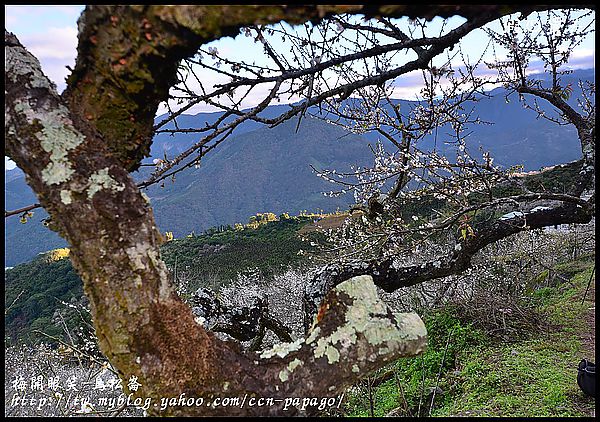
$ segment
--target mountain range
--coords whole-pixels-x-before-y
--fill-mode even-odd
[[[338,188],[317,176],[310,168],[349,171],[351,165],[365,166],[374,162],[371,148],[378,138],[376,134],[357,135],[321,119],[306,116],[296,133],[296,117],[271,129],[249,120],[240,125],[232,136],[203,158],[199,168],[191,168],[179,173],[174,181],[167,179],[163,186],[154,185],[145,190],[153,206],[158,226],[162,232],[170,231],[177,237],[200,232],[214,226],[247,222],[249,217],[259,212],[287,213],[296,214],[301,211],[346,209],[353,201],[351,193],[334,199],[322,194]],[[468,140],[468,147],[475,152],[480,147],[492,153],[496,163],[506,167],[522,163],[527,170],[537,170],[542,167],[578,159],[582,154],[575,129],[571,126],[560,126],[545,119],[538,119],[536,113],[523,107],[513,95],[506,101],[504,88],[497,88],[474,104],[476,114],[484,121],[494,123],[474,126]],[[17,215],[5,219],[5,266],[12,266],[29,260],[41,252],[66,245],[65,241],[40,222],[48,216],[42,209],[35,209],[33,218],[26,224],[21,224]],[[36,202],[35,196],[27,184],[21,169],[5,170],[5,210],[16,209]],[[187,133],[173,135],[162,133],[155,137],[151,151],[151,157],[172,158],[198,140],[200,135]],[[198,127],[216,120],[221,113],[200,113],[195,115],[182,115],[178,120],[179,127]],[[577,71],[564,77],[564,83],[572,81],[574,88],[578,79],[594,81],[594,69]],[[431,136],[423,141],[425,149],[432,149],[434,144],[448,156],[452,156],[454,146],[437,141]],[[269,106],[261,115],[266,117],[277,115],[288,109],[288,105]],[[133,175],[136,180],[144,180],[150,171],[147,166]],[[402,107],[415,105],[409,101],[398,100]],[[574,104],[579,93],[575,89],[570,101]],[[384,141],[385,148],[392,147]],[[171,123],[164,128],[173,128]]]

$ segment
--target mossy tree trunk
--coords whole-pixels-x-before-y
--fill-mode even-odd
[[[28,182],[51,217],[53,226],[70,244],[72,262],[83,280],[90,303],[100,347],[120,374],[125,386],[132,375],[143,385],[134,396],[152,397],[156,404],[161,397],[248,397],[315,397],[336,395],[360,376],[393,359],[422,352],[426,336],[422,322],[414,315],[393,315],[377,298],[371,280],[352,280],[332,293],[324,305],[323,315],[309,338],[261,355],[254,352],[242,353],[234,343],[221,341],[195,321],[190,309],[173,291],[166,266],[160,259],[161,234],[156,227],[152,211],[129,174],[149,152],[154,117],[159,103],[167,98],[169,87],[174,83],[178,60],[193,54],[201,43],[235,32],[241,25],[284,20],[296,22],[324,16],[328,7],[224,7],[88,6],[79,21],[79,42],[77,63],[62,98],[41,70],[38,60],[23,47],[15,36],[5,31],[5,119],[6,152],[25,173]],[[168,407],[162,414],[280,414],[282,407],[172,407]],[[373,301],[368,306],[378,308],[381,313],[373,316],[365,305],[364,294]]]

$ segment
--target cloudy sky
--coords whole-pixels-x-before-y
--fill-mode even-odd
[[[74,67],[77,42],[77,20],[84,6],[71,5],[65,6],[23,6],[11,5],[5,7],[5,28],[16,35],[29,51],[39,59],[47,76],[56,83],[59,92],[65,89],[65,78],[69,72],[66,66]],[[208,44],[218,49],[220,54],[233,54],[236,59],[248,60],[261,55],[260,51],[261,47],[254,44],[250,38],[240,35],[234,39],[230,37]],[[593,68],[595,50],[594,37],[590,36],[579,46],[572,56],[569,65],[573,68]],[[419,71],[405,75],[397,81],[395,92],[399,98],[414,99],[423,82]],[[463,51],[468,51],[472,59],[477,58],[484,51],[487,36],[479,29],[468,36],[462,41]],[[262,99],[263,92],[258,91],[255,96],[250,97],[243,106],[249,107],[255,105]],[[454,17],[449,20],[448,27],[455,27],[464,22],[464,18]],[[436,18],[431,24],[431,31],[438,31],[443,20]],[[205,106],[189,111],[192,113],[215,110]],[[224,82],[219,77],[214,76],[213,83]],[[158,115],[166,112],[164,107],[158,110]],[[6,168],[14,166],[5,159]],[[297,101],[298,97],[290,100]],[[278,47],[276,42],[274,48]]]

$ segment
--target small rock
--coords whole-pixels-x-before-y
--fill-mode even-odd
[[[430,395],[433,395],[434,391],[436,395],[436,396],[443,395],[444,393],[444,391],[438,386],[436,387],[431,387],[430,390]]]
[[[385,415],[387,417],[400,417],[405,415],[405,411],[400,407],[399,407],[392,409],[390,412]]]

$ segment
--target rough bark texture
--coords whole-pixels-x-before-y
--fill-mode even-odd
[[[164,78],[164,85],[149,89],[160,75],[143,68],[154,60],[144,56],[144,48],[105,29],[120,27],[135,41],[125,10],[116,21],[118,8],[87,8],[80,21],[80,47],[76,70],[63,99],[58,95],[54,85],[43,75],[38,61],[22,47],[14,35],[5,32],[5,119],[6,152],[26,174],[27,180],[52,218],[56,230],[70,242],[72,262],[84,281],[84,291],[89,298],[100,347],[125,381],[134,374],[142,385],[136,396],[154,398],[178,396],[182,393],[193,397],[254,395],[260,397],[320,396],[335,395],[359,376],[397,357],[419,353],[425,344],[425,329],[417,316],[384,319],[363,314],[363,321],[348,320],[352,338],[340,343],[338,355],[334,358],[335,340],[326,337],[335,332],[350,310],[368,310],[350,290],[332,293],[322,320],[309,341],[290,346],[295,352],[293,358],[279,351],[277,356],[241,353],[235,344],[221,341],[195,322],[191,310],[173,292],[158,248],[162,239],[156,228],[151,210],[128,173],[141,159],[150,142],[152,121],[158,102],[166,98],[168,86],[174,76]],[[141,13],[169,23],[174,28],[152,36],[170,38],[173,43],[183,38],[180,27],[214,19],[223,11],[212,7],[210,14],[204,8],[159,8],[133,7],[131,13]],[[192,408],[168,407],[165,414],[281,414],[281,406],[245,408],[210,407]],[[200,32],[186,48],[169,45],[162,59],[176,61],[176,56],[189,55],[201,42],[223,35],[218,29],[224,23],[219,20]],[[104,44],[130,51],[123,63],[119,57],[116,63],[128,69],[115,67],[114,58],[107,50],[90,48]],[[381,342],[369,332],[380,333],[378,326],[387,322],[389,338]],[[266,20],[289,19],[286,8],[274,8],[279,12]],[[257,22],[245,8],[242,22]],[[324,12],[313,7],[306,18]],[[369,283],[361,283],[360,288],[369,288]]]
[[[88,6],[79,21],[79,45],[76,66],[62,98],[41,71],[38,61],[22,47],[14,35],[5,32],[5,124],[6,152],[25,173],[28,182],[51,217],[55,228],[71,245],[71,260],[84,282],[84,290],[89,299],[100,347],[125,381],[134,374],[142,385],[134,397],[177,397],[184,392],[187,397],[309,397],[334,396],[363,375],[398,357],[416,355],[424,349],[426,332],[417,315],[393,315],[377,297],[371,277],[355,277],[339,285],[326,295],[308,339],[285,345],[261,354],[240,352],[235,344],[221,341],[195,321],[191,311],[172,290],[166,268],[158,253],[162,238],[155,225],[152,211],[129,175],[148,152],[152,136],[152,124],[158,104],[166,99],[169,87],[173,84],[178,60],[194,53],[200,44],[235,33],[242,25],[286,21],[293,23],[322,18],[329,13],[354,11],[370,15],[448,16],[459,13],[467,17],[482,15],[500,16],[511,11],[503,6],[351,6]],[[281,407],[204,407],[169,407],[163,414],[211,414],[218,415],[283,414]],[[287,414],[299,413],[292,408]]]

